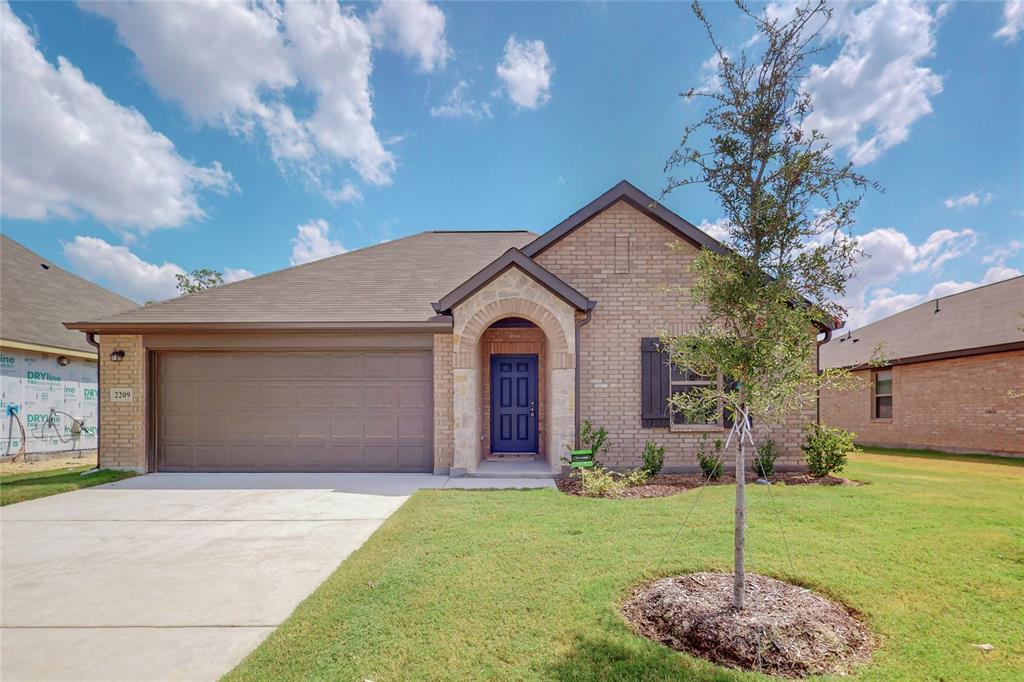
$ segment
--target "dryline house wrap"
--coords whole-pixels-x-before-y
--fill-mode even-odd
[[[0,457],[94,449],[97,443],[98,405],[96,349],[87,342],[84,334],[64,329],[63,322],[81,317],[83,313],[110,315],[137,307],[136,303],[65,271],[56,265],[5,236],[0,235]]]

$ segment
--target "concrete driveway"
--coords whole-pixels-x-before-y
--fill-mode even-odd
[[[0,580],[0,680],[210,680],[225,674],[258,644],[416,489],[461,485],[476,487],[522,487],[553,484],[548,480],[481,481],[414,474],[155,474],[5,507],[0,512]]]

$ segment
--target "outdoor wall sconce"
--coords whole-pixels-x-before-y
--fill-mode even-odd
[[[57,364],[61,367],[65,367],[69,365],[71,361],[67,356],[62,355],[57,357]]]
[[[125,351],[120,349],[116,349],[110,353],[110,360],[113,362],[120,362],[124,359],[125,355]]]

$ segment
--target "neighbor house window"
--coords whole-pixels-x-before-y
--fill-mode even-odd
[[[704,376],[690,370],[681,370],[673,365],[670,370],[671,395],[674,396],[709,387],[719,387],[719,376]],[[696,415],[688,415],[677,409],[672,409],[672,425],[700,425],[717,424],[718,409],[713,408],[708,410],[706,414]]]
[[[891,419],[893,408],[892,381],[892,370],[882,370],[874,373],[873,390],[873,419]]]

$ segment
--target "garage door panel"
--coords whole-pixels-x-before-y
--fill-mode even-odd
[[[189,445],[164,445],[161,449],[161,455],[165,466],[169,468],[190,469],[194,468],[193,446]]]
[[[189,441],[194,440],[196,435],[195,428],[196,417],[190,415],[163,414],[160,420],[160,434],[170,442],[181,441]]]
[[[351,440],[360,441],[364,438],[363,419],[360,412],[352,413],[332,414],[330,418],[330,436],[332,440],[339,441]]]
[[[389,415],[372,415],[364,416],[363,422],[364,436],[367,440],[375,439],[396,440],[398,437],[398,426],[399,420],[397,415]]]
[[[331,367],[330,376],[336,377],[340,379],[349,378],[357,379],[364,377],[365,357],[360,354],[340,354],[331,356]]]
[[[296,407],[311,409],[319,409],[327,406],[331,404],[331,386],[328,384],[318,384],[310,383],[302,386],[297,392],[295,403]]]
[[[196,375],[195,366],[197,354],[169,354],[161,358],[161,365],[162,377],[166,379],[193,379]]]
[[[414,439],[424,440],[430,438],[432,427],[432,419],[428,415],[424,415],[421,411],[407,411],[402,412],[397,422],[398,428],[398,437],[403,440]]]
[[[429,355],[408,355],[404,356],[399,356],[399,361],[398,376],[403,379],[410,380],[431,380],[433,372],[432,357]]]
[[[157,391],[158,467],[165,470],[243,471],[429,471],[432,467],[432,360],[429,352],[310,353],[252,352],[171,352],[159,354]]]
[[[363,399],[364,406],[368,408],[394,408],[398,406],[398,387],[395,385],[379,384],[368,384],[364,386]]]
[[[397,356],[392,354],[384,355],[366,355],[364,378],[395,378],[398,374],[399,361]]]
[[[432,386],[418,383],[406,383],[398,386],[398,407],[403,408],[430,408],[432,401]]]
[[[425,445],[417,445],[407,446],[403,445],[398,448],[399,466],[402,468],[414,468],[427,467],[431,466],[432,456],[431,448]]]

